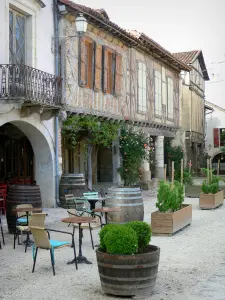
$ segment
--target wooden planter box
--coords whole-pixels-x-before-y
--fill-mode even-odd
[[[175,212],[161,212],[157,211],[152,213],[151,216],[151,220],[152,234],[158,235],[163,234],[167,235],[171,235],[190,224],[191,224],[192,220],[192,205],[188,204],[182,204],[182,208],[179,210]]]
[[[213,209],[223,204],[224,198],[224,191],[222,190],[215,194],[208,194],[200,193],[199,202],[199,207],[202,209]]]
[[[98,250],[96,252],[97,261],[99,274],[102,288],[105,293],[113,295],[122,296],[149,295],[154,289],[157,277],[160,254],[160,250],[157,246],[149,245],[146,249],[145,253],[132,255],[114,255],[105,253]]]

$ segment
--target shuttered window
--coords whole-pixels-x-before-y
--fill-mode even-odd
[[[83,87],[86,87],[91,89],[93,88],[94,70],[94,44],[95,43],[90,40],[85,38],[81,38],[80,42],[79,57],[79,85]]]
[[[102,76],[102,47],[103,46],[96,44],[95,51],[95,74],[94,89],[97,90],[101,90]]]
[[[214,128],[213,131],[214,144],[214,148],[216,148],[220,147],[220,129],[218,128]]]
[[[155,70],[154,73],[154,87],[155,105],[155,113],[157,116],[161,116],[162,114],[162,83],[161,74],[160,72]]]
[[[114,61],[113,56],[114,56],[112,51],[108,48],[107,47],[103,47],[103,86],[103,92],[109,94],[113,94],[114,77],[113,74],[113,65]]]
[[[146,65],[142,62],[138,62],[138,111],[142,112],[146,112],[147,104],[147,86],[146,82],[147,80],[146,71]]]
[[[116,95],[120,95],[122,91],[123,74],[122,67],[122,55],[118,54],[116,54],[115,57],[115,68],[116,66],[115,73],[115,93]]]
[[[167,99],[168,115],[168,119],[173,119],[174,109],[174,90],[173,79],[169,77],[167,79]]]

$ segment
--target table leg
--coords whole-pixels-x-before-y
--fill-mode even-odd
[[[108,224],[108,217],[107,216],[108,212],[105,212],[105,223]]]
[[[26,247],[29,247],[33,245],[34,243],[35,242],[30,239],[29,231],[27,234],[27,237],[25,241],[24,240],[24,244],[26,244]],[[28,223],[29,221],[29,212],[26,212],[27,218],[27,226],[30,224]]]
[[[92,264],[92,262],[88,261],[87,258],[82,255],[82,234],[81,223],[77,224],[79,225],[79,253],[77,257],[77,263],[81,263]],[[75,259],[73,259],[73,260],[67,263],[68,264],[73,264]]]

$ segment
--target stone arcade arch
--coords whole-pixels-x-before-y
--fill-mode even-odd
[[[50,134],[50,132],[40,120],[40,117],[36,115],[28,118],[21,118],[20,114],[16,110],[6,115],[0,119],[0,126],[1,126],[7,123],[11,123],[19,129],[26,135],[30,142],[32,146],[34,153],[34,179],[40,187],[42,196],[43,207],[53,207],[55,204],[55,182],[54,151],[54,142]]]

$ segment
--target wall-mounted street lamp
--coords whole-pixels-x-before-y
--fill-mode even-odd
[[[86,19],[81,12],[76,19],[76,28],[79,35],[80,33],[80,35],[85,33],[87,30],[87,24],[88,24]]]

